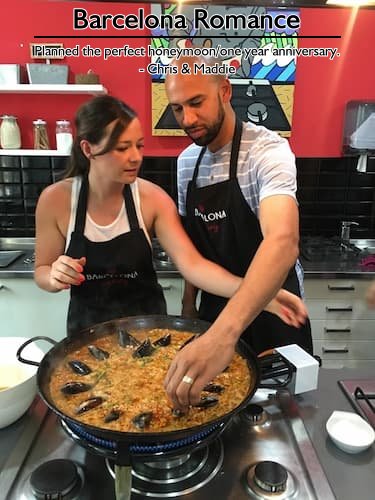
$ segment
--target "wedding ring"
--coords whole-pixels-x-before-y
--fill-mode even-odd
[[[186,375],[182,378],[182,382],[186,383],[190,385],[193,384],[194,381],[190,376]]]

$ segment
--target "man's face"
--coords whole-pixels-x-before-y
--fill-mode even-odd
[[[216,80],[205,77],[190,76],[185,78],[181,77],[177,78],[169,79],[166,84],[166,89],[167,95],[176,119],[179,125],[186,133],[197,145],[202,146],[208,145],[216,138],[220,131],[224,120],[225,112],[220,92],[220,85]]]

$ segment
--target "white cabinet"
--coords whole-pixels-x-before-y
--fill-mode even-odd
[[[182,302],[183,284],[183,279],[178,277],[173,277],[171,278],[159,278],[158,281],[161,286],[162,287],[167,304],[167,313],[170,315],[181,315]]]
[[[357,367],[366,360],[373,362],[375,368],[375,311],[368,308],[365,302],[365,294],[371,280],[323,279],[306,279],[304,283],[306,302],[311,322],[314,348],[314,353],[321,356],[325,367]]]
[[[38,288],[33,279],[27,278],[0,278],[0,334],[2,337],[7,336],[21,336],[26,337],[43,336],[47,336],[57,340],[63,339],[66,335],[66,322],[69,299],[69,291],[64,291],[57,293],[49,293]],[[46,351],[50,348],[50,344],[44,342],[39,346]]]

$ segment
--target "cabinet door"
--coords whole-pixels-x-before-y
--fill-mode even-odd
[[[180,316],[181,314],[183,286],[183,280],[180,278],[165,278],[157,280],[162,287],[167,304],[167,313],[170,315],[175,315]]]
[[[375,362],[375,312],[367,307],[365,300],[365,293],[370,284],[369,280],[323,279],[319,280],[315,279],[311,280],[307,279],[305,283],[306,304],[311,322],[312,334],[315,353],[323,358],[323,366],[330,367],[354,366],[362,361],[366,360]]]
[[[69,298],[69,291],[63,291],[55,294],[46,292],[38,288],[33,279],[28,278],[4,279],[0,278],[0,334],[2,337],[7,336],[18,336],[31,337],[39,335],[51,337],[56,340],[62,340],[66,335],[66,321]],[[46,344],[46,351],[50,348],[50,344]]]

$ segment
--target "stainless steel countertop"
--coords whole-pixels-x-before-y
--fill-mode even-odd
[[[5,250],[22,250],[23,254],[7,267],[0,268],[0,278],[28,278],[32,279],[34,274],[34,263],[30,261],[34,255],[35,239],[33,238],[0,238],[0,251]],[[162,279],[165,278],[177,278],[181,277],[180,273],[174,267],[174,266],[167,263],[160,263],[154,260],[154,265],[158,278]],[[24,262],[26,258],[28,262]]]
[[[327,258],[321,261],[307,261],[301,257],[301,262],[304,269],[306,279],[312,278],[363,279],[369,280],[375,278],[375,271],[366,271],[360,265],[363,256],[348,256],[344,254],[338,259],[337,257]],[[35,238],[0,238],[0,250],[23,250],[25,253],[10,265],[4,268],[0,268],[0,278],[33,278],[34,267],[33,263],[25,263],[23,259],[33,257]],[[177,278],[181,276],[179,272],[173,266],[155,261],[154,265],[159,278]]]

